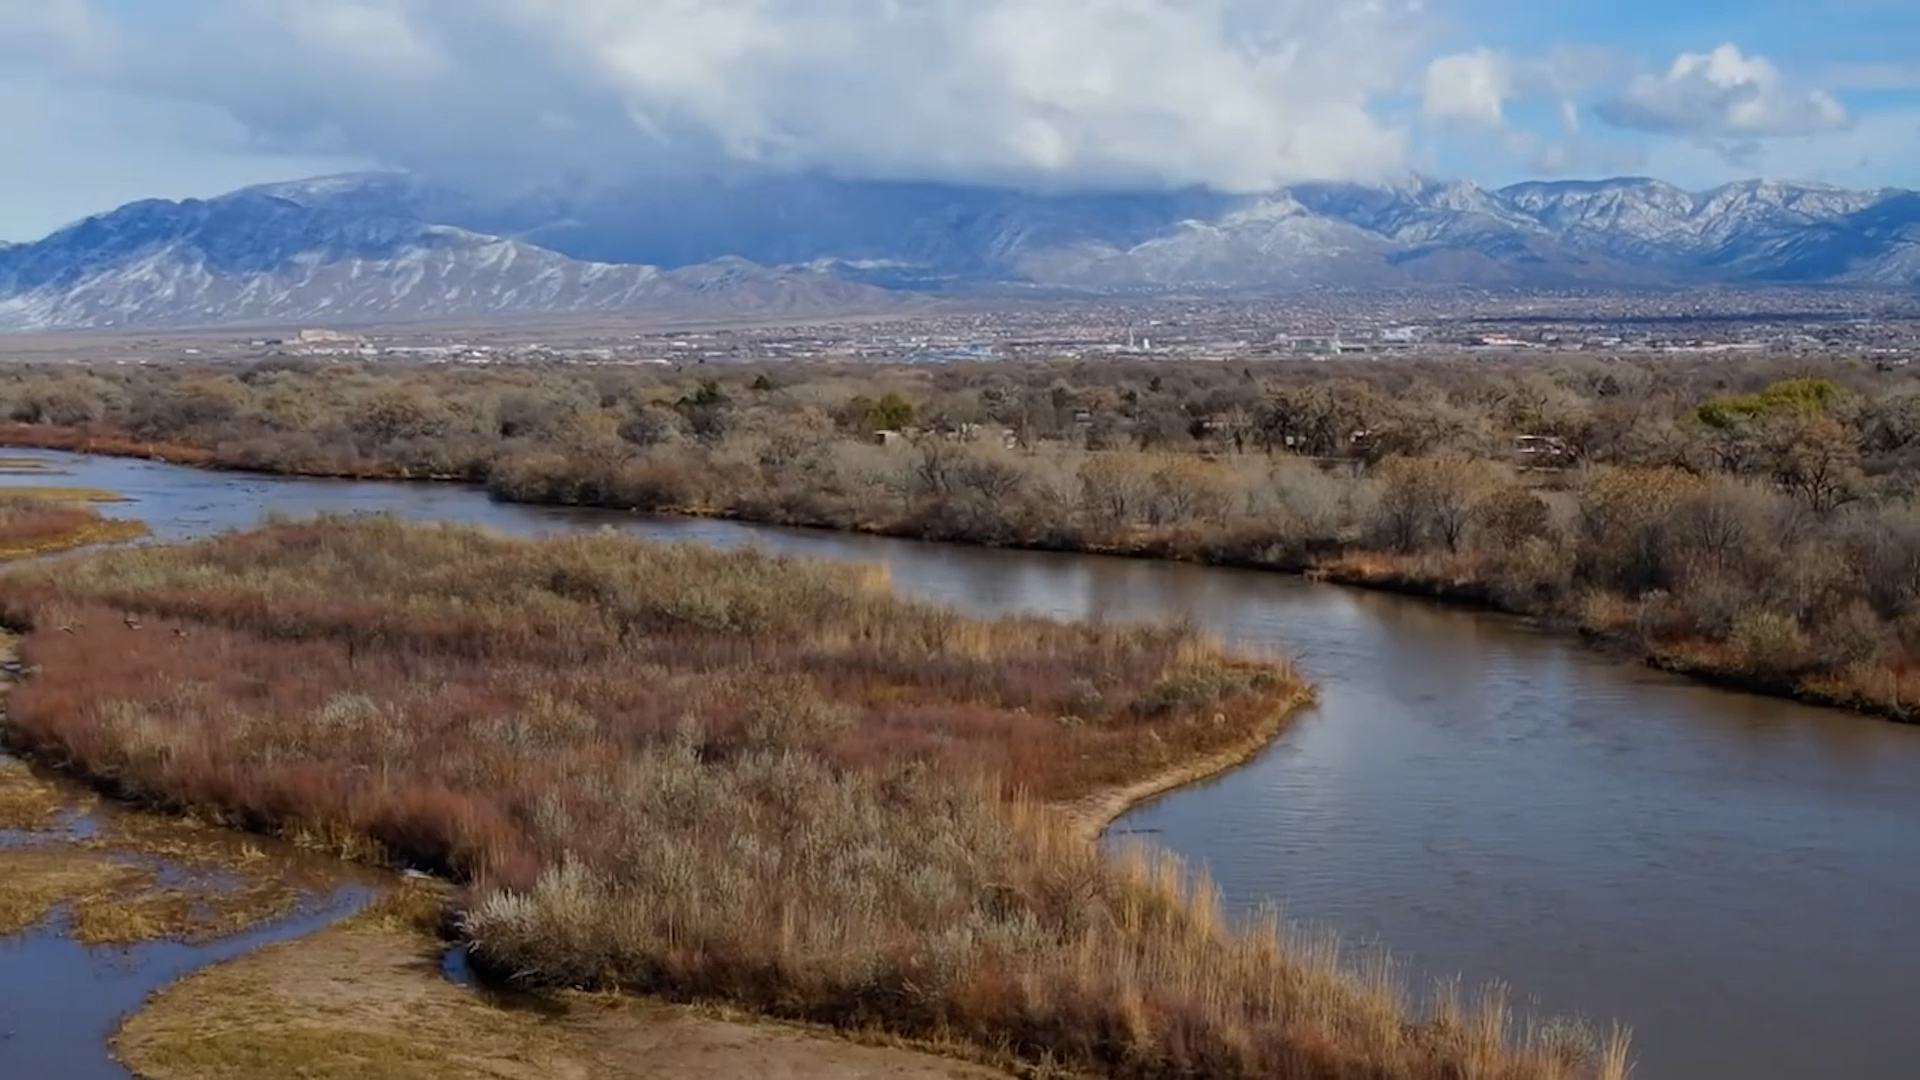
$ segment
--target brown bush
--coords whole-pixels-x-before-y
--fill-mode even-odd
[[[1778,673],[1791,676],[1803,670],[1812,660],[1812,646],[1794,618],[1776,612],[1747,608],[1734,617],[1728,639],[1746,670],[1762,673]]]

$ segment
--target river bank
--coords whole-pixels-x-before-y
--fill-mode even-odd
[[[59,776],[0,754],[0,1075],[78,1080],[125,1080],[128,1074],[108,1057],[108,1041],[116,1025],[154,991],[189,972],[273,942],[308,934],[353,911],[370,893],[368,875],[326,860],[308,859],[286,847],[183,819],[138,814],[99,800]]]
[[[1314,688],[1304,685],[1295,689],[1289,697],[1276,702],[1268,714],[1250,725],[1237,744],[1178,763],[1157,774],[1095,792],[1057,808],[1073,834],[1090,845],[1096,844],[1115,820],[1162,796],[1222,775],[1242,765],[1270,746],[1296,716],[1314,703]]]
[[[113,1054],[144,1080],[250,1080],[295,1075],[315,1080],[455,1080],[476,1075],[515,1080],[726,1080],[753,1075],[808,1080],[1003,1080],[1009,1074],[924,1048],[889,1043],[878,1033],[839,1033],[725,1012],[601,994],[563,993],[520,995],[489,990],[452,977],[445,943],[421,924],[439,911],[439,895],[412,884],[337,925],[196,973],[166,988],[121,1023],[113,1038]]]
[[[252,528],[266,515],[386,514],[419,521],[466,522],[529,537],[613,530],[650,539],[883,565],[899,591],[978,616],[1022,614],[1090,621],[1185,620],[1253,652],[1297,656],[1320,689],[1318,700],[1247,764],[1147,803],[1114,824],[1116,846],[1142,834],[1210,873],[1232,918],[1278,902],[1290,918],[1338,932],[1357,957],[1385,945],[1415,992],[1451,975],[1469,987],[1497,980],[1528,992],[1516,1009],[1630,1021],[1644,1080],[1749,1080],[1755,1076],[1896,1075],[1919,1051],[1898,1010],[1920,987],[1889,955],[1917,947],[1904,914],[1920,902],[1920,842],[1904,824],[1920,811],[1920,726],[1876,723],[1775,698],[1727,693],[1634,664],[1517,620],[1298,577],[1147,559],[1113,559],[901,541],[868,536],[497,502],[472,487],[289,479],[188,469],[140,460],[47,456],[62,482],[121,491],[162,544]],[[1857,885],[1838,894],[1820,884],[1839,878]]]
[[[457,979],[446,969],[448,888],[288,855],[281,846],[179,818],[99,804],[81,787],[0,756],[0,1032],[0,1074],[93,1080],[259,1080],[296,1075],[315,1080],[456,1080],[479,1073],[511,1080],[726,1080],[751,1074],[803,1080],[991,1080],[1008,1074],[962,1061],[955,1048],[906,1048],[876,1032],[840,1034],[725,1012],[591,994],[514,995]]]
[[[1920,722],[1912,673],[1870,663],[1804,674],[1756,663],[1742,651],[1706,640],[1646,640],[1638,629],[1642,603],[1590,596],[1573,608],[1525,589],[1503,589],[1464,557],[1404,555],[1363,548],[1274,544],[1254,534],[1224,540],[1174,529],[1135,529],[1094,539],[1069,530],[1041,537],[982,536],[921,520],[828,520],[774,502],[729,507],[670,501],[646,506],[646,514],[726,521],[998,549],[1108,556],[1280,573],[1518,617],[1601,646],[1604,651],[1722,688],[1907,723]],[[486,476],[416,472],[376,460],[266,468],[267,463],[234,461],[206,448],[142,441],[105,429],[72,429],[0,423],[0,447],[53,450],[149,460],[227,472],[323,479],[486,486]],[[631,511],[617,502],[530,497],[490,487],[492,497],[527,505]]]
[[[1189,627],[965,617],[891,595],[882,576],[842,565],[639,543],[609,533],[527,542],[460,528],[329,520],[281,523],[198,543],[103,554],[15,576],[6,618],[25,629],[32,678],[15,693],[7,731],[20,747],[129,795],[351,854],[431,869],[473,886],[457,922],[476,969],[534,988],[603,988],[683,1002],[721,1001],[777,1018],[970,1046],[1006,1064],[1142,1074],[1451,1077],[1465,1061],[1495,1061],[1511,1077],[1620,1076],[1625,1044],[1570,1040],[1567,1027],[1512,1025],[1500,999],[1410,1009],[1399,986],[1347,969],[1339,951],[1302,951],[1274,919],[1235,926],[1211,889],[1160,854],[1110,860],[1058,806],[1121,809],[1124,801],[1244,760],[1309,698],[1287,662],[1231,653]]]
[[[81,489],[0,484],[0,563],[135,539],[147,535],[147,527],[139,521],[106,518],[88,504],[112,500],[112,494]]]

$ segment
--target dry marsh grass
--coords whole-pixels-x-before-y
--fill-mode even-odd
[[[197,944],[225,938],[296,912],[306,894],[286,881],[266,875],[230,876],[201,870],[180,884],[163,885],[156,879],[141,883],[139,887],[92,891],[69,897],[67,934],[85,945],[126,945],[159,940],[171,940]]]
[[[25,763],[0,757],[0,831],[38,831],[52,826],[72,803],[72,799],[56,785],[34,774]]]
[[[85,489],[14,488],[0,487],[0,560],[14,559],[98,544],[123,541],[146,535],[148,529],[141,522],[106,518],[90,507],[77,504],[74,499],[86,499],[85,495],[69,497],[60,493]],[[109,498],[118,498],[111,493],[102,492]]]
[[[269,860],[257,847],[229,840],[225,845],[197,835],[175,840],[164,836],[172,822],[161,821],[126,832],[111,825],[90,834],[36,834],[29,843],[0,848],[0,939],[44,922],[56,907],[64,907],[63,934],[88,946],[129,945],[161,940],[201,943],[233,935],[294,912],[316,884]]]
[[[520,985],[633,991],[684,1001],[723,1001],[781,1018],[969,1047],[995,1062],[1124,1076],[1534,1078],[1619,1075],[1595,1037],[1515,1022],[1499,1000],[1421,1011],[1386,977],[1343,969],[1333,948],[1290,937],[1277,920],[1231,925],[1212,890],[1164,855],[1109,859],[1085,841],[1088,800],[1243,757],[1306,692],[1287,663],[1232,655],[1186,626],[1079,626],[1038,619],[971,620],[893,595],[873,571],[755,553],[648,544],[611,534],[523,541],[460,528],[324,518],[178,547],[118,551],[14,575],[0,615],[31,631],[24,653],[38,675],[14,692],[9,739],[117,794],[342,852],[433,868],[471,883],[457,928],[483,970]]]
[[[0,830],[16,833],[0,851],[0,938],[17,933],[44,920],[56,905],[66,906],[66,934],[86,945],[123,945],[163,939],[201,942],[224,937],[295,911],[310,885],[252,843],[229,832],[185,819],[119,814],[97,816],[85,832],[66,828],[65,817],[88,809],[93,800],[40,777],[21,762],[0,757]]]
[[[18,934],[46,920],[57,905],[87,898],[116,895],[126,888],[138,886],[147,876],[141,869],[95,853],[84,853],[66,848],[0,848],[0,939]]]
[[[119,430],[87,425],[54,428],[45,426],[8,422],[0,424],[0,445],[26,449],[38,449],[146,458],[190,465],[208,465],[214,463],[216,455],[207,450],[135,438]]]
[[[112,503],[128,501],[123,494],[108,489],[78,486],[44,485],[0,485],[0,496],[8,499],[57,503]]]

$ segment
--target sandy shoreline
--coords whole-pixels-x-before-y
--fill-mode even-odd
[[[1271,744],[1302,710],[1312,706],[1317,698],[1314,688],[1309,683],[1298,688],[1283,704],[1248,733],[1247,738],[1229,749],[1182,763],[1166,771],[1128,785],[1109,789],[1059,807],[1075,835],[1089,843],[1098,843],[1103,832],[1114,821],[1138,805],[1178,789],[1224,774],[1252,759]]]

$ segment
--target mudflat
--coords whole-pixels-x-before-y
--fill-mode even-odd
[[[441,971],[442,942],[412,926],[388,903],[307,938],[275,945],[188,977],[157,994],[146,1008],[128,1018],[114,1040],[115,1055],[144,1080],[346,1080],[374,1075],[390,1080],[452,1080],[479,1076],[507,1080],[739,1080],[986,1080],[1007,1074],[914,1049],[862,1044],[812,1029],[762,1020],[738,1021],[719,1013],[622,996],[571,993],[509,999],[453,982]]]

